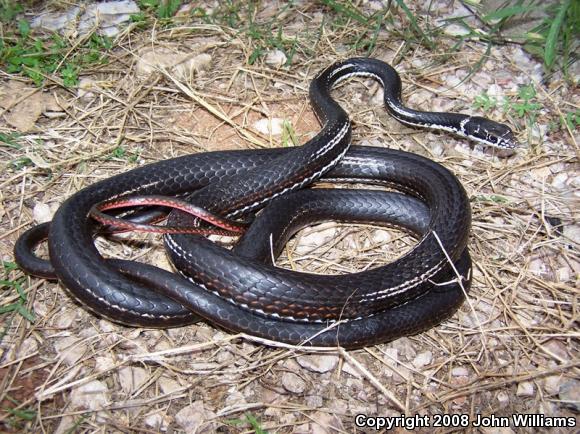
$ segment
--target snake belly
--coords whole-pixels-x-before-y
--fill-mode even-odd
[[[467,245],[471,219],[468,197],[456,177],[441,165],[418,155],[389,149],[350,146],[351,125],[346,113],[329,95],[334,84],[353,75],[374,76],[385,86],[385,101],[390,108],[392,67],[370,59],[351,59],[323,71],[312,83],[310,93],[313,108],[324,126],[320,133],[301,148],[214,152],[190,155],[148,165],[94,184],[71,196],[57,211],[48,231],[50,262],[55,274],[71,294],[90,309],[114,321],[131,325],[162,327],[188,324],[199,316],[228,330],[243,332],[278,341],[353,348],[382,342],[427,329],[452,314],[462,303],[471,278],[471,265]],[[248,231],[231,251],[209,242],[205,237],[179,234],[165,235],[165,244],[179,275],[152,266],[130,261],[104,259],[94,246],[95,225],[87,215],[95,203],[133,195],[181,195],[192,192],[187,200],[210,211],[234,219],[250,216],[261,210]],[[271,250],[277,253],[296,230],[315,221],[328,220],[370,222],[401,227],[417,235],[419,241],[411,251],[390,264],[362,272],[339,276],[324,276],[276,268],[271,262]],[[406,193],[313,190],[304,193],[300,189],[319,179],[331,182],[353,182],[387,186]],[[16,260],[27,270],[25,249],[30,247],[25,235],[15,249]],[[190,217],[174,211],[167,222],[172,225],[191,224]],[[458,128],[467,129],[471,117],[453,120]],[[302,217],[293,219],[293,210]]]

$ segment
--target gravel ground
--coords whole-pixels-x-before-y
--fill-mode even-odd
[[[303,143],[320,129],[307,99],[308,84],[317,72],[335,61],[367,52],[352,45],[361,36],[353,16],[339,25],[334,11],[317,3],[298,2],[285,12],[277,2],[263,2],[251,17],[257,25],[276,19],[286,39],[298,41],[287,66],[290,51],[267,46],[253,64],[257,36],[183,15],[171,27],[159,24],[143,30],[115,21],[106,28],[116,41],[107,63],[82,72],[79,86],[68,88],[50,79],[40,89],[21,76],[1,71],[0,133],[19,132],[15,147],[2,146],[0,251],[5,262],[5,285],[0,295],[2,326],[0,346],[0,430],[7,432],[258,432],[305,433],[374,432],[355,425],[356,415],[383,416],[385,423],[427,424],[417,432],[538,432],[563,419],[567,425],[549,432],[575,432],[579,408],[578,282],[580,267],[578,128],[561,122],[561,117],[579,110],[578,74],[572,66],[568,80],[559,73],[545,75],[541,64],[515,43],[490,46],[474,38],[457,45],[462,29],[448,20],[460,16],[476,27],[482,24],[461,3],[441,0],[430,2],[406,1],[421,25],[444,26],[433,47],[421,45],[404,31],[411,25],[403,10],[392,7],[378,32],[372,56],[396,64],[404,82],[404,95],[409,107],[480,114],[511,124],[523,146],[509,158],[448,135],[409,129],[392,120],[381,105],[382,89],[372,80],[351,80],[333,93],[354,118],[354,144],[401,149],[425,155],[452,170],[464,185],[472,201],[473,223],[470,246],[474,261],[474,280],[468,301],[453,318],[425,333],[357,351],[267,345],[248,336],[233,335],[203,323],[167,330],[128,328],[98,318],[70,299],[61,285],[31,277],[11,268],[13,243],[33,223],[47,221],[66,197],[91,183],[144,164],[194,152],[279,146],[286,140]],[[329,222],[302,230],[289,244],[276,264],[291,269],[330,274],[346,273],[388,263],[412,247],[415,241],[402,232],[371,226],[341,225]],[[159,236],[120,235],[96,241],[106,256],[139,259],[169,269]],[[362,1],[359,10],[370,15],[385,7],[380,1]],[[45,8],[58,14],[71,13],[68,5],[50,1]],[[507,417],[507,427],[476,427],[479,418],[498,424]],[[522,428],[512,416],[539,414]],[[40,7],[26,18],[40,17]]]

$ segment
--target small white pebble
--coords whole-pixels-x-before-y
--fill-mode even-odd
[[[37,202],[33,209],[33,217],[34,221],[38,224],[47,222],[52,219],[53,214],[48,204]]]
[[[568,179],[568,174],[566,173],[557,173],[559,174],[555,175],[551,183],[551,185],[558,189],[565,189],[567,186],[566,182]]]
[[[280,50],[274,50],[268,52],[265,59],[265,63],[270,66],[275,67],[280,67],[286,64],[287,60],[287,55],[286,57],[285,53]]]
[[[288,391],[295,394],[299,394],[303,393],[306,387],[306,384],[304,380],[296,374],[291,372],[287,372],[282,375],[281,382],[283,387]]]
[[[284,119],[278,118],[267,118],[265,119],[261,119],[254,123],[254,128],[261,133],[267,135],[282,135]]]
[[[469,375],[469,372],[467,368],[460,366],[461,367],[456,367],[452,369],[451,374],[452,376],[456,377],[465,376],[465,377]]]
[[[544,378],[544,390],[550,395],[555,395],[559,393],[560,384],[562,383],[563,379],[564,378],[558,375],[552,375],[554,376],[549,376]]]
[[[519,397],[529,397],[534,395],[534,387],[533,383],[525,381],[520,383],[519,383],[517,388],[516,395]]]
[[[431,351],[427,351],[419,354],[415,357],[412,363],[417,368],[421,368],[431,363],[433,356]]]
[[[508,403],[509,403],[509,396],[506,392],[502,391],[497,394],[497,399],[500,404],[504,405]]]
[[[323,373],[328,372],[334,369],[338,363],[339,359],[338,356],[332,355],[303,355],[305,356],[300,356],[296,359],[299,364],[304,368],[314,372]]]

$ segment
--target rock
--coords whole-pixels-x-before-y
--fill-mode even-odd
[[[519,383],[517,388],[516,395],[519,397],[530,397],[534,395],[534,387],[533,383],[525,381],[520,383]]]
[[[326,434],[339,433],[344,432],[344,428],[339,417],[322,411],[318,411],[311,415],[313,421],[310,425],[311,430],[310,432],[314,434]]]
[[[183,80],[187,80],[191,78],[194,74],[199,74],[200,72],[208,70],[211,64],[212,59],[211,55],[206,53],[202,53],[190,58],[188,58],[175,66],[174,72],[179,79]]]
[[[574,411],[579,412],[580,410],[580,381],[575,379],[571,379],[560,385],[559,392],[559,397],[563,405],[573,409]]]
[[[557,269],[555,273],[558,282],[567,282],[571,280],[572,278],[572,271],[569,266],[565,266]]]
[[[270,118],[266,119],[261,119],[254,123],[254,128],[259,132],[265,135],[282,135],[283,129],[284,119],[280,118]]]
[[[322,407],[324,403],[323,397],[319,395],[308,395],[305,400],[306,405],[309,409],[318,408]]]
[[[387,348],[386,350],[385,348],[386,359],[388,364],[391,365],[395,364],[399,362],[399,349],[397,348]]]
[[[404,357],[408,360],[413,359],[417,354],[415,349],[414,344],[409,338],[405,337],[393,341],[389,346],[398,350],[398,354]]]
[[[176,422],[188,433],[206,433],[215,432],[218,425],[209,421],[215,417],[215,413],[205,408],[203,401],[198,400],[180,410],[175,416]]]
[[[315,248],[324,245],[337,236],[337,228],[334,224],[329,227],[327,223],[310,227],[308,231],[305,231],[299,239],[295,249],[296,254],[300,255],[309,253]]]
[[[497,395],[497,399],[500,404],[502,407],[506,406],[509,402],[509,396],[506,392],[502,391],[499,391]]]
[[[89,101],[95,98],[95,94],[94,92],[98,87],[95,80],[87,77],[82,77],[79,81],[77,92],[77,96],[85,101]]]
[[[77,309],[64,306],[53,319],[54,327],[64,330],[69,329],[77,320],[79,311]]]
[[[225,402],[226,406],[241,405],[245,403],[246,403],[246,398],[242,392],[238,390],[236,390],[234,385],[233,390],[229,391],[229,392],[225,400]]]
[[[354,415],[359,414],[377,414],[378,411],[376,403],[362,402],[354,400],[349,404],[349,413]],[[381,415],[383,414],[381,411]]]
[[[119,326],[115,324],[110,321],[104,319],[100,319],[98,323],[99,325],[99,329],[100,329],[102,333],[115,333],[119,331]]]
[[[282,413],[280,409],[273,407],[267,407],[264,411],[263,415],[270,418],[274,418],[278,420],[281,418]]]
[[[357,368],[353,366],[349,363],[348,362],[344,362],[342,366],[342,370],[352,376],[358,379],[359,379],[363,378],[360,372]]]
[[[548,395],[556,395],[558,394],[560,389],[560,385],[562,381],[562,377],[558,375],[553,375],[551,376],[545,377],[543,381],[544,385],[544,389]]]
[[[115,362],[114,361],[111,357],[107,356],[100,356],[95,358],[95,370],[98,372],[103,372],[107,371],[111,369],[115,366]]]
[[[179,382],[171,378],[170,378],[163,376],[159,378],[158,383],[162,393],[167,394],[173,393],[183,388]]]
[[[81,17],[78,26],[78,30],[81,35],[92,31],[97,24],[102,33],[110,37],[114,36],[120,32],[118,25],[130,21],[131,15],[140,12],[138,5],[133,1],[109,1],[107,2],[97,3],[91,4],[86,7],[85,12]]]
[[[193,56],[188,52],[173,50],[163,47],[157,47],[154,49],[146,49],[141,51],[135,69],[137,76],[141,78],[145,78],[151,74],[160,70],[168,70],[181,80],[189,80],[193,75],[208,69],[211,64],[212,58],[209,54],[203,53]]]
[[[51,220],[53,214],[48,204],[37,202],[34,207],[32,213],[34,222],[38,224],[47,222]]]
[[[452,376],[449,382],[453,389],[459,389],[466,385],[470,381],[467,376],[455,376],[457,377]],[[454,405],[460,407],[466,404],[467,400],[467,396],[463,395],[465,396],[460,396],[452,400]]]
[[[496,100],[503,99],[504,95],[503,89],[498,85],[494,83],[490,84],[487,88],[487,94],[491,97],[495,98]]]
[[[287,60],[287,55],[286,57],[285,53],[280,50],[272,50],[274,51],[269,51],[266,56],[265,61],[266,64],[273,67],[278,68],[286,64]]]
[[[396,385],[409,382],[413,379],[413,374],[408,367],[399,364],[396,368],[392,368],[390,374],[392,376],[392,380]],[[390,368],[385,368],[388,369]]]
[[[372,232],[372,239],[374,243],[379,244],[385,244],[391,241],[392,237],[388,230],[378,229]]]
[[[269,404],[276,404],[283,401],[287,400],[287,397],[283,395],[278,391],[270,388],[265,388],[260,391],[260,396],[262,401]],[[244,390],[247,398],[250,399],[250,397],[254,395],[254,392],[249,388],[245,388]]]
[[[158,351],[164,351],[173,349],[175,347],[173,343],[166,339],[161,339],[154,345],[153,350],[153,351],[157,352]]]
[[[138,390],[143,384],[145,384],[149,377],[148,371],[143,368],[137,367],[127,366],[119,369],[118,373],[120,385],[122,390],[127,394],[131,394]]]
[[[74,33],[86,34],[93,30],[97,25],[100,33],[110,36],[114,36],[120,32],[118,25],[130,21],[131,15],[139,12],[140,10],[135,1],[112,1],[89,4],[84,8],[84,12],[81,17],[81,8],[76,6],[69,9],[64,12],[58,12],[42,14],[31,21],[31,28],[39,28],[53,32],[58,32],[62,34],[76,34]]]
[[[580,191],[580,175],[575,175],[574,171],[573,173],[570,174],[570,180],[569,182],[576,192]]]
[[[296,434],[311,434],[312,432],[312,428],[310,423],[304,423],[306,424],[302,424],[295,427],[293,433]]]
[[[577,244],[580,244],[580,225],[574,224],[571,224],[564,226],[563,232],[564,236],[565,237],[573,241]]]
[[[306,387],[306,382],[298,375],[291,372],[287,372],[282,375],[281,382],[283,387],[288,391],[295,394],[302,394]]]
[[[66,29],[70,31],[75,28],[77,19],[80,13],[80,8],[76,6],[63,13],[45,13],[36,17],[30,22],[30,26],[33,28],[43,29],[52,32],[59,32]]]
[[[102,381],[95,380],[73,389],[70,395],[70,402],[73,409],[84,408],[90,410],[99,410],[110,404],[108,386]]]
[[[551,175],[551,171],[548,165],[543,167],[541,167],[534,169],[533,168],[530,172],[531,175],[534,180],[544,180],[550,176]]]
[[[469,376],[469,371],[467,368],[460,366],[461,367],[456,367],[451,370],[451,375],[455,377],[465,376],[465,377]]]
[[[62,338],[55,342],[54,346],[59,356],[68,366],[72,366],[83,356],[87,349],[87,344],[80,340],[76,337],[71,336],[69,337]]]
[[[543,345],[547,350],[556,355],[562,359],[567,361],[570,360],[570,355],[568,351],[568,347],[561,339],[553,338],[543,344]]]
[[[161,431],[163,432],[167,431],[170,422],[170,418],[162,414],[158,411],[145,416],[144,421],[146,425],[159,432]]]
[[[339,357],[334,355],[321,355],[315,354],[313,355],[306,355],[297,357],[297,362],[304,368],[314,372],[323,373],[328,372],[332,370],[338,365]]]
[[[59,424],[53,434],[68,434],[73,433],[77,425],[77,421],[71,416],[66,415],[68,416],[63,416],[60,420]]]
[[[31,355],[37,352],[39,346],[38,341],[32,336],[27,338],[18,346],[10,346],[5,356],[0,352],[3,356],[6,361],[12,361],[19,358],[23,358]]]
[[[530,261],[529,267],[529,271],[535,275],[538,276],[545,276],[548,272],[547,266],[542,258],[535,258]]]
[[[48,306],[44,301],[40,301],[36,298],[33,303],[33,310],[37,318],[45,318],[48,313]]]
[[[161,69],[170,69],[181,62],[186,54],[163,47],[155,47],[157,48],[143,50],[138,54],[138,58],[135,69],[136,75],[142,78],[147,76]]]
[[[431,351],[427,351],[419,354],[415,357],[412,363],[418,369],[430,364],[432,360],[433,356]]]
[[[61,112],[63,109],[56,100],[52,93],[44,92],[36,88],[28,87],[23,83],[14,80],[10,80],[4,85],[0,86],[0,106],[6,110],[4,116],[7,123],[21,132],[27,132],[33,130],[37,119],[44,113],[48,111]]]
[[[5,114],[6,122],[21,132],[28,132],[33,129],[37,120],[44,110],[45,105],[43,96],[41,92],[36,92],[26,98],[15,106],[11,108],[9,112]]]
[[[568,173],[559,173],[554,176],[554,177],[551,183],[552,186],[558,189],[563,190],[567,188]]]

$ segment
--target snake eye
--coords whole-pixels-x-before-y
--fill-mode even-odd
[[[511,128],[506,125],[481,117],[475,116],[470,118],[464,125],[465,134],[469,137],[496,147],[513,149],[519,145]]]

